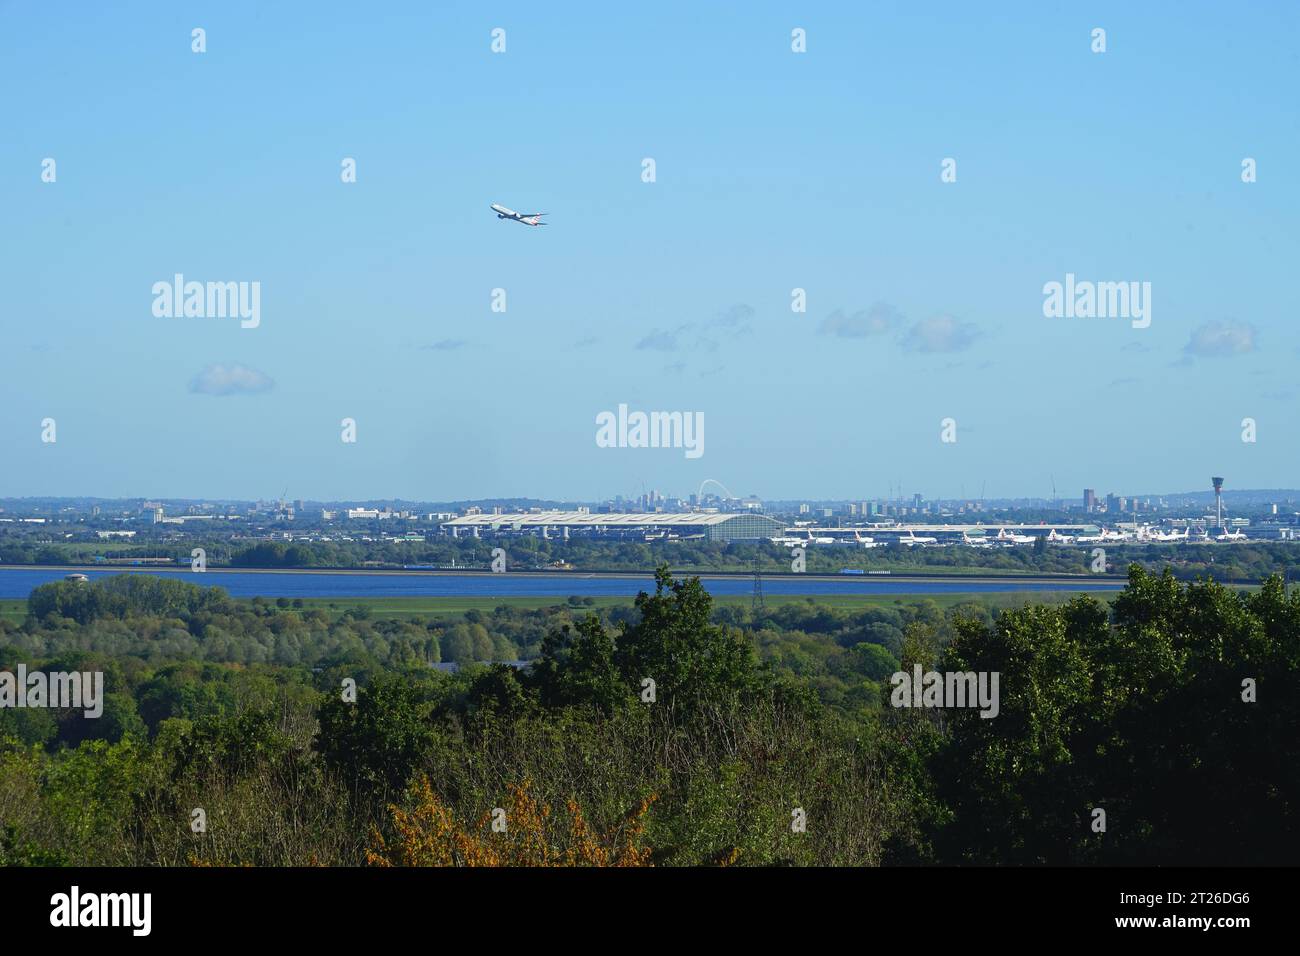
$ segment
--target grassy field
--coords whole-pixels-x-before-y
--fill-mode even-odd
[[[26,618],[26,599],[2,599],[0,603],[0,619],[9,621],[13,623],[20,623]]]
[[[566,599],[554,597],[482,597],[303,598],[304,609],[317,608],[340,613],[351,607],[366,607],[374,618],[429,617],[460,615],[471,609],[488,612],[501,605],[522,609],[568,606]],[[973,600],[982,600],[996,607],[1018,606],[1029,601],[1050,604],[1063,603],[1079,592],[1040,591],[987,594],[887,595],[766,595],[765,606],[771,608],[790,603],[814,603],[820,606],[844,609],[857,609],[905,603],[929,598],[943,608]],[[634,599],[621,596],[593,597],[594,604],[573,606],[575,610],[630,606]],[[750,595],[714,596],[717,605],[749,605],[753,599]]]

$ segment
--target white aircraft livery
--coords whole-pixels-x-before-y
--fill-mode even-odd
[[[548,213],[519,213],[494,202],[490,207],[497,214],[499,219],[510,219],[531,226],[543,226],[548,224],[539,219]]]

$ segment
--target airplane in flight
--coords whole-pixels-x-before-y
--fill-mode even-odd
[[[547,213],[519,213],[499,204],[494,203],[489,206],[497,214],[499,219],[510,219],[531,226],[543,226],[548,224],[540,220],[541,216],[547,215]]]

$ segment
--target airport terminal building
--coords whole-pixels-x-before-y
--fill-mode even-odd
[[[515,535],[568,538],[573,537],[593,537],[644,540],[675,538],[693,538],[714,541],[756,541],[781,536],[786,528],[783,522],[762,514],[697,512],[685,513],[603,513],[550,511],[503,514],[479,514],[462,516],[443,523],[441,529],[452,536]]]

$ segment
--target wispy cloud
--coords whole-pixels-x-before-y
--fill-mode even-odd
[[[834,310],[823,320],[818,329],[820,334],[846,338],[863,338],[888,332],[902,322],[903,317],[895,307],[883,302],[877,302],[868,309],[858,311],[850,315],[839,309]]]
[[[240,394],[254,394],[268,391],[274,387],[274,381],[262,372],[236,363],[227,365],[217,364],[207,366],[190,381],[189,390],[194,393],[221,396]]]
[[[678,349],[678,332],[672,332],[661,330],[657,330],[642,338],[634,347],[638,350],[649,350],[670,352]]]
[[[717,315],[708,325],[718,328],[738,332],[749,332],[749,325],[756,313],[752,307],[743,303],[737,303]]]
[[[655,329],[638,341],[633,348],[637,350],[648,350],[670,352],[676,351],[688,341],[693,351],[715,351],[720,347],[716,335],[736,337],[748,334],[752,331],[751,322],[756,310],[746,304],[738,303],[719,313],[709,320],[685,323],[671,330]]]
[[[915,323],[902,338],[901,344],[904,350],[925,353],[942,353],[962,351],[970,346],[982,334],[974,324],[962,322],[949,315],[940,315]]]
[[[433,343],[422,346],[422,350],[445,351],[450,351],[459,349],[464,347],[469,343],[465,340],[457,339],[446,339]]]
[[[1187,344],[1184,348],[1184,353],[1201,357],[1223,357],[1247,353],[1255,351],[1257,330],[1249,323],[1234,320],[1222,321],[1215,320],[1204,324],[1194,329]]]

